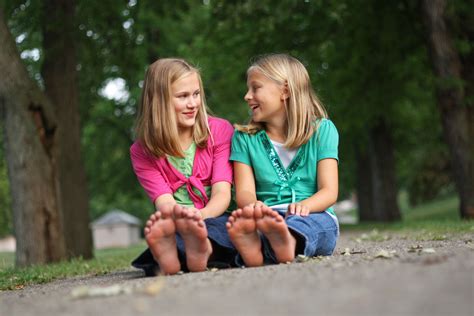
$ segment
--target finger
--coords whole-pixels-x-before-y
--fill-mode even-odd
[[[295,213],[295,204],[290,204],[288,208],[288,210],[290,215],[294,215]]]
[[[302,210],[302,216],[308,216],[310,213],[309,208],[305,207],[303,207]]]

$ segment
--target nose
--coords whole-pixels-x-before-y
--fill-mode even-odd
[[[252,91],[248,90],[244,97],[244,100],[248,102],[250,99],[251,101],[252,95],[251,97],[251,92]]]
[[[197,107],[198,103],[198,97],[195,97],[191,95],[187,103],[187,107],[189,108],[193,108]]]

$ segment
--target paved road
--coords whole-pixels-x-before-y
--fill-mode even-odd
[[[68,279],[31,287],[18,291],[0,292],[0,316],[29,315],[262,315],[448,315],[474,315],[474,234],[448,236],[447,240],[435,241],[421,241],[403,236],[392,236],[388,239],[380,236],[353,234],[342,234],[335,256],[323,259],[312,259],[305,262],[253,268],[211,271],[156,278],[144,278],[140,272],[135,270],[120,271],[106,276]],[[96,296],[101,294],[108,294],[111,296]]]

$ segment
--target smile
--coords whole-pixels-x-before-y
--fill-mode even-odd
[[[252,111],[255,111],[258,107],[259,109],[259,105],[257,104],[251,104],[253,105],[249,105]]]

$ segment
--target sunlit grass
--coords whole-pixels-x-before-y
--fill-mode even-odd
[[[21,289],[28,285],[50,282],[57,279],[65,278],[74,276],[101,275],[114,271],[128,268],[132,260],[145,249],[145,243],[126,248],[122,248],[99,250],[95,252],[95,258],[91,260],[74,259],[69,261],[45,265],[40,265],[19,269],[13,268],[14,260],[14,253],[0,253],[0,290],[8,290]]]
[[[443,236],[443,234],[466,233],[472,232],[474,235],[474,221],[464,221],[460,219],[459,210],[459,199],[455,196],[450,196],[441,198],[413,207],[408,204],[406,195],[402,193],[399,199],[400,208],[401,208],[402,221],[391,223],[377,223],[373,222],[361,223],[354,225],[341,225],[341,231],[362,230],[373,230],[371,229],[384,230],[409,231],[415,234],[418,233],[431,235],[434,241],[437,237],[435,236]]]

